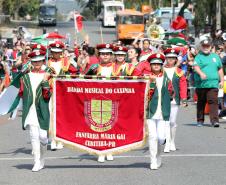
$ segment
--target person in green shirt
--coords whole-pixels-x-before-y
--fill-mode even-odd
[[[210,39],[206,37],[205,37],[201,40],[200,45],[200,51],[194,60],[194,65],[193,63],[195,73],[194,76],[194,80],[196,89],[197,97],[198,95],[197,110],[197,126],[202,126],[204,122],[204,111],[206,103],[208,103],[210,108],[210,121],[213,127],[219,127],[218,106],[218,90],[219,88],[223,88],[224,78],[222,63],[220,57],[216,54],[211,52],[212,45]]]

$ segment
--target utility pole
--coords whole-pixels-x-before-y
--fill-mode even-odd
[[[98,15],[99,4],[98,0],[97,1],[96,14],[97,17]]]
[[[159,0],[159,8],[163,6],[162,1],[163,0]]]
[[[216,0],[216,29],[221,29],[221,0]]]
[[[175,16],[175,4],[176,6],[175,0],[171,0],[172,12],[172,18],[171,22],[174,20]]]

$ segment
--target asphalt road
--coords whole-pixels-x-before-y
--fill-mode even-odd
[[[64,35],[69,34],[70,34],[71,40],[71,44],[73,44],[73,41],[77,39],[77,40],[79,44],[84,41],[84,37],[87,33],[89,35],[90,39],[90,45],[94,46],[97,44],[101,43],[103,39],[104,44],[105,43],[109,43],[116,39],[115,34],[115,28],[112,27],[108,28],[102,28],[101,26],[101,22],[95,21],[94,22],[88,21],[84,21],[83,24],[83,31],[79,33],[76,34],[75,31],[74,26],[74,22],[72,21],[68,22],[59,22],[56,27],[48,26],[50,27],[45,27],[47,30],[47,32],[50,32],[55,30],[56,29],[57,29],[59,33]],[[43,27],[37,27],[38,29],[42,29]],[[101,33],[102,31],[102,35],[101,37]]]
[[[207,117],[207,124],[203,127],[195,127],[195,106],[191,104],[188,108],[181,108],[178,119],[178,132],[176,142],[178,150],[169,154],[163,154],[163,166],[158,170],[152,172],[149,168],[149,151],[147,145],[141,149],[116,156],[114,161],[108,162],[100,164],[96,161],[96,157],[83,153],[74,151],[64,148],[63,150],[53,152],[48,149],[45,169],[37,173],[31,172],[33,162],[31,154],[31,145],[29,141],[29,136],[27,131],[22,131],[20,113],[15,121],[8,121],[6,117],[0,117],[0,185],[85,185],[226,185],[226,179],[225,173],[226,167],[226,144],[225,146],[226,136],[225,123],[221,121],[221,128],[215,128],[209,127]]]

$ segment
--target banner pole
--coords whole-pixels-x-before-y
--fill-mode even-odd
[[[77,45],[78,43],[78,30],[77,24],[76,20],[77,22],[76,18],[77,19],[75,15],[76,13],[74,10],[74,16],[73,14],[74,19],[74,23],[75,33],[75,41]]]
[[[100,25],[100,31],[101,39],[101,43],[104,43],[103,38],[102,27]]]
[[[149,76],[110,76],[106,78],[106,76],[102,76],[90,75],[51,75],[51,77],[56,78],[74,78],[89,79],[99,79],[97,78],[101,79],[99,78],[112,79],[116,80],[129,79],[133,80],[142,79],[149,80],[152,78]]]

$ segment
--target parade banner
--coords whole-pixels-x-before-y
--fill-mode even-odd
[[[83,150],[93,154],[102,154],[123,152],[143,146],[145,139],[145,124],[146,96],[148,88],[148,80],[102,80],[80,79],[54,79],[54,119],[54,136],[57,141],[62,141],[67,147]]]

